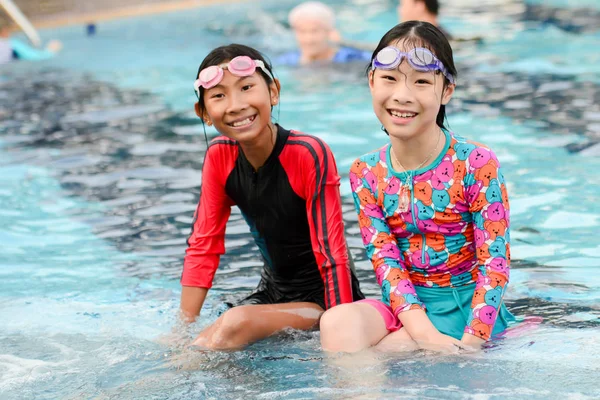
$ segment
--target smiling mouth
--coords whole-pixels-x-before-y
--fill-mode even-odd
[[[257,115],[253,115],[242,120],[238,120],[227,124],[227,125],[237,128],[247,126],[249,125],[255,120],[256,116]]]
[[[393,117],[397,118],[401,118],[408,119],[416,117],[418,113],[409,112],[387,109],[388,113]]]

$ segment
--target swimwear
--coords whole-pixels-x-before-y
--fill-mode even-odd
[[[364,297],[352,272],[345,239],[339,190],[340,179],[333,156],[328,146],[318,138],[277,126],[277,138],[272,152],[263,166],[256,171],[245,157],[237,142],[222,136],[215,138],[207,151],[202,173],[202,188],[184,262],[181,285],[210,288],[224,248],[225,227],[233,205],[237,205],[249,226],[254,240],[265,262],[258,290],[261,304],[277,302],[314,301],[325,309]]]
[[[420,297],[414,286],[437,288],[458,288],[476,283],[466,324],[461,330],[487,340],[492,333],[509,278],[510,251],[509,240],[509,206],[505,183],[497,157],[489,148],[444,130],[445,148],[430,165],[419,170],[400,173],[391,168],[389,144],[356,160],[352,165],[349,176],[363,241],[382,290],[382,301],[392,308],[394,315],[413,309],[426,309],[429,304]],[[409,186],[409,202],[406,211],[402,211],[400,195],[406,182]]]
[[[427,305],[426,314],[434,326],[442,333],[460,340],[463,335],[463,329],[467,324],[470,312],[470,308],[476,284],[454,287],[433,287],[415,286],[415,290],[419,298]],[[368,304],[376,309],[382,317],[389,332],[394,332],[402,328],[402,324],[394,314],[391,306],[379,300],[373,299],[365,299],[358,302]],[[492,331],[492,336],[496,336],[505,331],[508,325],[515,321],[515,317],[510,313],[503,303],[499,310],[499,314]]]
[[[371,58],[371,52],[350,47],[340,47],[331,62],[334,63],[343,63],[358,62],[362,61],[366,62],[370,62]],[[293,51],[279,56],[276,60],[276,65],[290,65],[295,66],[300,64],[301,55],[300,51]]]
[[[14,58],[18,59],[34,61],[39,61],[49,59],[53,57],[54,53],[50,51],[43,49],[38,49],[27,44],[17,39],[12,39],[12,37],[9,41],[13,50],[13,54]]]

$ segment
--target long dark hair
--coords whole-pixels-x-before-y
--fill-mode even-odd
[[[410,46],[427,48],[434,53],[437,58],[443,63],[449,73],[456,79],[457,75],[457,71],[454,62],[452,49],[445,35],[436,27],[431,23],[420,21],[408,21],[397,25],[387,32],[380,41],[377,47],[372,54],[371,63],[380,50],[394,43],[401,42]],[[444,123],[446,119],[445,110],[445,105],[441,105],[436,120],[438,127],[445,128]],[[435,73],[444,77],[444,91],[450,83],[446,77],[439,70]],[[367,72],[371,69],[369,65]]]
[[[225,46],[221,46],[214,49],[207,55],[201,63],[195,76],[194,80],[196,80],[203,69],[210,66],[221,64],[238,56],[247,56],[252,59],[261,60],[269,72],[273,75],[272,66],[267,60],[265,56],[255,49],[245,45],[233,43]],[[201,115],[205,110],[205,106],[203,97],[204,89],[200,86],[198,104]],[[265,73],[261,68],[257,68],[257,72],[264,78],[268,87],[273,81],[272,77]]]

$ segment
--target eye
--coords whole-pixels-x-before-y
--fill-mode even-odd
[[[417,81],[416,79],[416,84],[423,85],[431,84],[431,82],[429,80],[425,79],[418,79]]]
[[[391,81],[396,81],[395,77],[394,77],[390,75],[383,75],[382,74],[381,79]]]
[[[248,85],[246,85],[242,87],[242,91],[246,91],[252,88],[254,86],[250,84]]]
[[[215,93],[210,96],[211,99],[219,99],[224,97],[224,94],[222,93]]]

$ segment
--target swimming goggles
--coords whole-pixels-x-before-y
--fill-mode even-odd
[[[407,52],[402,52],[397,48],[392,46],[388,46],[379,51],[372,62],[371,70],[379,69],[390,70],[397,68],[405,57],[412,68],[420,72],[431,71],[441,71],[451,83],[454,83],[454,78],[446,69],[442,62],[438,60],[436,56],[429,50],[425,48],[415,48]]]
[[[237,56],[227,63],[207,67],[200,71],[198,79],[194,83],[194,88],[198,97],[200,96],[199,88],[209,89],[220,83],[224,75],[224,69],[228,69],[233,74],[240,77],[244,77],[252,75],[256,70],[257,67],[261,68],[266,74],[272,76],[261,60],[254,60],[247,56]]]

